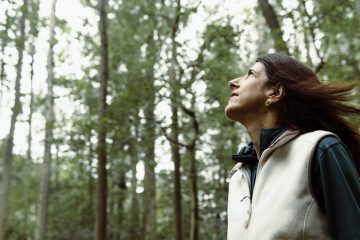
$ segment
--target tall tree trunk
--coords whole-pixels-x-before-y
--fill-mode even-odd
[[[275,12],[273,8],[269,3],[268,0],[258,0],[258,3],[264,17],[265,17],[266,23],[270,29],[272,38],[273,38],[274,43],[276,51],[281,52],[289,55],[289,51],[287,46],[284,40],[283,39],[283,33],[280,26],[278,19]]]
[[[44,156],[42,168],[42,176],[40,185],[39,202],[37,220],[35,232],[35,240],[41,240],[45,239],[47,223],[48,213],[49,192],[50,188],[51,166],[52,158],[51,154],[51,150],[53,139],[54,113],[54,99],[53,95],[54,73],[54,67],[53,50],[55,42],[55,30],[56,18],[55,14],[56,8],[56,4],[57,0],[53,0],[52,4],[50,22],[50,28],[49,49],[47,59],[47,70],[48,74],[47,79],[47,92],[45,100],[45,137]]]
[[[177,48],[176,37],[179,26],[180,18],[180,11],[181,9],[180,0],[177,0],[176,3],[174,24],[172,30],[171,36],[172,44],[172,53],[170,75],[171,87],[172,85],[171,94],[171,105],[172,119],[171,128],[171,137],[174,141],[178,141],[179,134],[178,111],[178,107],[179,83],[177,79],[177,73],[178,63],[176,58],[177,56]],[[174,187],[175,227],[175,240],[182,240],[182,221],[181,198],[181,177],[180,168],[181,160],[179,150],[179,145],[175,143],[171,143],[172,160],[174,163]]]
[[[30,56],[31,54],[30,75],[30,97],[29,112],[28,125],[29,127],[27,139],[28,141],[28,146],[26,156],[27,162],[24,166],[30,166],[32,163],[32,156],[31,152],[32,148],[32,118],[34,106],[33,102],[34,102],[33,84],[34,68],[34,64],[35,46],[32,42]],[[30,206],[27,206],[28,203],[30,199],[28,195],[29,194],[24,194],[24,204],[25,208],[24,219],[25,228],[28,229],[29,224],[29,220]],[[25,189],[26,188],[30,188],[30,184],[26,182],[24,184]]]
[[[100,52],[101,56],[100,67],[100,86],[98,114],[99,116],[98,145],[98,174],[97,197],[96,224],[96,240],[105,240],[107,237],[107,184],[106,157],[107,159],[106,150],[106,131],[107,103],[106,103],[108,79],[108,51],[107,28],[107,19],[106,10],[107,0],[99,0],[99,13],[100,17],[99,24],[100,42],[101,40]]]
[[[136,191],[137,189],[137,179],[136,174],[137,172],[136,167],[137,151],[135,148],[133,141],[130,141],[128,151],[130,156],[132,157],[131,162],[131,174],[132,172],[131,181],[131,205],[130,209],[132,210],[132,214],[130,215],[129,232],[128,237],[129,235],[129,239],[144,239],[144,237],[139,234],[143,231],[139,231],[139,227],[140,217],[138,195]],[[144,209],[146,205],[144,205]]]
[[[188,151],[190,159],[190,175],[191,199],[191,223],[190,236],[190,240],[198,240],[199,224],[199,214],[198,199],[197,178],[196,154],[196,152],[195,143],[194,145],[189,146]]]
[[[23,56],[23,52],[25,47],[25,22],[27,15],[27,0],[24,0],[24,3],[22,7],[22,16],[20,20],[20,37],[17,45],[18,51],[18,61],[16,69],[15,93],[15,97],[14,104],[12,108],[12,115],[10,123],[10,128],[6,143],[4,154],[3,176],[2,187],[2,192],[0,206],[0,240],[5,240],[6,227],[6,223],[8,214],[8,206],[11,189],[11,180],[12,176],[11,172],[12,168],[13,152],[14,138],[15,126],[17,118],[21,111],[20,92],[20,83],[21,77]]]
[[[144,206],[146,206],[146,210],[144,213],[144,240],[156,240],[156,190],[155,167],[156,166],[155,159],[155,124],[154,113],[155,105],[154,107],[155,96],[154,89],[149,91],[153,91],[147,105],[145,110],[146,126],[145,132],[146,136],[145,140],[146,147],[145,154],[146,158],[144,162],[145,167],[144,186]]]
[[[146,96],[147,102],[144,109],[146,122],[145,129],[145,136],[144,141],[146,156],[144,163],[145,170],[144,183],[144,206],[146,206],[146,211],[144,211],[144,240],[157,240],[157,218],[156,213],[157,209],[156,202],[156,184],[155,169],[156,165],[155,158],[155,138],[156,140],[155,131],[155,116],[154,112],[155,108],[155,98],[154,75],[154,67],[157,53],[155,43],[153,38],[153,34],[149,35],[148,42],[147,60],[148,64],[144,86],[146,90]]]
[[[3,39],[2,38],[1,51],[2,55],[1,53],[0,76],[0,109],[1,111],[1,106],[3,94],[4,81],[5,75],[5,49],[7,45],[8,41],[8,35],[9,23],[10,22],[8,14],[8,10],[6,10],[5,15],[6,19]]]
[[[118,228],[115,232],[113,240],[114,239],[120,240],[121,239],[126,239],[125,235],[124,226],[125,213],[124,209],[126,197],[126,193],[127,188],[126,183],[126,175],[125,177],[126,172],[124,170],[120,170],[120,175],[118,180],[117,181],[117,185],[119,193],[118,198],[117,197],[118,201],[114,204],[116,204],[117,214],[116,220]]]
[[[188,109],[182,105],[182,108],[185,113],[190,116],[193,128],[192,131],[194,134],[193,138],[190,144],[186,145],[187,151],[189,155],[190,163],[190,170],[189,177],[190,181],[191,197],[191,217],[190,236],[190,240],[198,240],[199,226],[199,215],[198,198],[197,179],[197,175],[196,152],[196,147],[197,141],[199,134],[199,123],[196,118],[196,115],[194,110],[195,98],[194,96],[192,104],[192,109]]]
[[[92,175],[92,171],[93,167],[92,168],[93,163],[94,151],[93,146],[91,143],[91,139],[92,135],[90,132],[86,141],[90,143],[88,147],[88,168],[89,166],[88,174],[88,178],[87,182],[88,186],[87,192],[88,190],[88,205],[87,210],[84,214],[84,225],[88,230],[93,229],[94,223],[94,180]]]
[[[31,153],[32,137],[32,119],[34,104],[33,82],[34,70],[34,60],[35,50],[35,46],[33,43],[31,46],[31,59],[30,82],[30,96],[29,113],[28,124],[29,128],[28,135],[28,140],[27,159],[30,163],[32,159]]]

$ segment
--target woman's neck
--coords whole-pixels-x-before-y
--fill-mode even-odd
[[[277,116],[275,116],[272,114],[267,114],[266,116],[259,118],[257,119],[259,120],[249,122],[244,124],[247,129],[248,132],[252,141],[253,141],[259,159],[260,147],[260,139],[261,129],[264,128],[275,128],[280,126]]]

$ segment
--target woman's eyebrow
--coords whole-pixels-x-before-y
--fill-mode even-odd
[[[250,68],[248,71],[249,73],[252,72],[257,76],[259,73],[260,72],[253,70],[255,69]]]

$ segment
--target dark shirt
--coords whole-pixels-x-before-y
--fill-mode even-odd
[[[331,233],[334,239],[360,239],[360,179],[350,152],[341,140],[334,136],[327,136],[319,141],[312,161],[311,170],[311,187],[316,201],[328,221]],[[255,185],[257,164],[258,162],[254,146],[251,144],[243,148],[238,155],[233,155],[233,159],[237,161],[241,161],[241,157],[245,155],[248,159],[252,158],[252,161],[246,161],[251,170],[251,180],[250,189],[251,197]],[[280,136],[286,130],[283,128],[276,128],[272,129],[261,129],[260,140],[260,157],[264,150]]]

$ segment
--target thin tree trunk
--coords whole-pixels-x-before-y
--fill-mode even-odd
[[[149,35],[148,42],[147,60],[149,64],[146,74],[146,81],[144,86],[147,90],[146,95],[147,102],[144,109],[146,122],[145,129],[145,137],[144,141],[146,156],[144,163],[145,170],[144,183],[144,206],[146,206],[146,211],[144,211],[144,240],[157,240],[157,218],[156,211],[157,213],[156,198],[156,184],[155,169],[156,165],[155,158],[155,138],[156,140],[155,131],[155,99],[154,74],[154,67],[157,53],[155,43],[153,37],[153,33]]]
[[[107,184],[106,157],[107,159],[106,150],[106,118],[107,116],[106,111],[107,107],[106,100],[107,95],[108,73],[108,52],[107,29],[107,19],[106,10],[107,0],[99,0],[99,13],[100,17],[99,24],[100,42],[101,40],[100,52],[101,56],[100,69],[100,81],[99,106],[98,110],[99,118],[98,147],[98,174],[97,197],[96,226],[96,240],[105,240],[107,237]]]
[[[15,126],[17,118],[21,111],[20,92],[20,83],[21,77],[23,56],[23,52],[25,47],[25,22],[27,14],[27,0],[24,0],[24,3],[22,7],[22,16],[20,20],[20,37],[18,47],[18,61],[16,69],[15,93],[15,97],[14,104],[12,108],[12,115],[10,123],[10,128],[6,143],[3,170],[2,192],[0,206],[0,240],[5,240],[6,238],[5,234],[7,226],[6,225],[8,213],[8,208],[11,189],[11,180],[12,176],[11,172],[12,168],[13,153],[14,139]]]
[[[32,159],[31,151],[32,139],[32,120],[34,100],[33,85],[34,67],[34,60],[35,48],[34,44],[32,44],[31,49],[31,61],[30,80],[30,100],[29,109],[30,109],[28,121],[29,128],[28,135],[28,143],[27,156],[27,160],[30,162]]]
[[[195,144],[189,147],[188,150],[189,155],[190,159],[190,171],[191,203],[191,223],[190,236],[190,240],[198,240],[199,224],[199,214],[198,199],[197,178],[196,154]]]
[[[147,106],[145,110],[146,126],[146,139],[145,137],[146,145],[146,158],[144,162],[145,167],[144,186],[144,206],[146,206],[146,210],[144,213],[144,240],[156,240],[156,190],[155,167],[156,166],[155,159],[155,127],[154,110],[155,108],[154,103],[155,99],[154,92],[151,92],[152,95],[149,100]],[[149,91],[154,91],[153,89]]]
[[[180,0],[176,1],[175,15],[175,19],[173,27],[171,36],[172,44],[172,54],[171,65],[170,78],[172,86],[171,93],[171,113],[172,111],[171,137],[174,141],[178,141],[179,134],[178,113],[178,97],[179,93],[177,76],[176,72],[178,65],[177,58],[176,60],[177,54],[176,37],[179,26],[180,18],[180,8],[181,10]],[[175,211],[175,240],[182,240],[182,220],[181,197],[181,180],[180,182],[181,175],[180,171],[181,161],[178,144],[174,143],[171,143],[171,147],[172,159],[174,163],[174,203]]]
[[[32,163],[31,147],[32,143],[32,125],[33,105],[33,74],[34,70],[33,65],[34,61],[35,47],[33,44],[31,47],[31,57],[30,84],[30,102],[29,106],[30,110],[29,114],[28,123],[29,128],[28,135],[28,141],[27,158],[27,162],[24,166],[30,166]],[[24,205],[25,207],[24,212],[25,210],[24,217],[25,227],[27,230],[29,223],[29,218],[30,206],[27,206],[28,203],[30,199],[29,198],[28,194],[24,194]],[[24,185],[25,188],[30,188],[30,187],[29,183],[25,182]]]
[[[258,0],[258,3],[264,17],[265,17],[266,23],[270,29],[272,38],[273,38],[276,51],[281,52],[289,55],[289,51],[287,46],[284,40],[283,39],[283,34],[277,17],[275,12],[273,8],[269,3],[268,0]]]
[[[315,41],[316,43],[316,38],[315,29],[314,25],[310,22],[311,17],[306,8],[306,4],[305,0],[301,0],[301,5],[302,3],[303,10],[308,19],[308,23],[309,33],[312,39],[313,45],[314,48],[317,55],[320,60],[320,61],[315,68],[314,70],[316,74],[317,73],[323,68],[326,63],[323,55],[320,48],[316,46]]]
[[[116,240],[122,239],[126,239],[124,235],[125,235],[125,232],[123,231],[124,227],[125,212],[124,209],[126,197],[126,189],[127,191],[126,180],[125,172],[124,170],[120,170],[121,172],[117,183],[118,191],[119,191],[118,200],[116,203],[117,207],[117,215],[116,220],[118,224],[118,228],[116,230],[114,234],[114,238],[112,239],[118,239]]]
[[[137,174],[136,165],[136,157],[137,155],[135,147],[133,142],[132,140],[129,144],[129,151],[128,149],[129,155],[133,158],[131,161],[131,171],[132,175],[131,180],[131,205],[130,209],[132,209],[132,213],[130,217],[129,230],[129,239],[143,239],[145,238],[139,235],[143,231],[139,231],[139,224],[140,220],[139,207],[138,195],[136,191],[137,189],[137,181],[136,172]],[[146,204],[144,207],[145,208]]]
[[[92,174],[92,168],[94,153],[93,146],[91,143],[91,133],[89,133],[87,142],[88,141],[90,143],[88,149],[88,164],[89,168],[88,173],[88,208],[87,206],[88,211],[84,213],[85,224],[84,224],[86,228],[92,229],[94,225],[94,182]]]
[[[42,176],[40,185],[39,202],[38,210],[37,221],[35,232],[35,240],[41,240],[45,239],[46,233],[48,213],[49,191],[50,187],[51,167],[52,158],[51,154],[51,150],[53,139],[54,113],[54,100],[53,93],[54,71],[54,67],[53,50],[55,39],[55,30],[56,18],[55,14],[56,8],[56,0],[53,0],[50,21],[50,28],[49,49],[47,59],[47,70],[48,74],[47,79],[47,92],[45,100],[45,139],[44,156],[42,168]]]
[[[189,153],[190,165],[190,170],[189,177],[190,181],[191,197],[191,217],[190,236],[190,240],[198,240],[199,236],[199,215],[198,198],[197,179],[197,175],[196,152],[196,147],[197,141],[199,134],[199,123],[196,118],[196,115],[194,110],[188,109],[182,105],[182,108],[185,113],[190,116],[192,124],[194,136],[190,144],[186,145],[187,151]],[[194,109],[195,98],[194,96],[192,104],[192,109]]]
[[[4,32],[4,36],[2,40],[1,49],[1,60],[0,79],[0,109],[1,111],[1,106],[3,94],[4,81],[5,75],[5,49],[7,45],[8,41],[8,37],[9,21],[8,11],[7,9],[5,13],[6,19]]]

